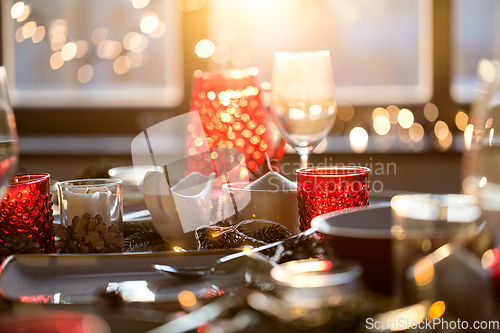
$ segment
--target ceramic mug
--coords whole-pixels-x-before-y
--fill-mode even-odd
[[[145,202],[148,209],[151,213],[154,227],[164,240],[168,242],[171,246],[179,246],[185,249],[197,249],[198,244],[194,234],[195,229],[202,225],[206,225],[210,223],[211,209],[211,195],[215,177],[215,173],[210,174],[208,178],[199,173],[194,172],[182,179],[174,186],[170,187],[163,173],[156,171],[146,173],[143,183],[143,193]]]
[[[224,217],[230,219],[232,223],[237,223],[245,220],[260,219],[266,219],[283,225],[289,229],[293,235],[297,235],[300,231],[297,197],[297,193],[296,189],[286,190],[260,190],[248,189],[248,183],[232,183],[223,185],[223,209]]]

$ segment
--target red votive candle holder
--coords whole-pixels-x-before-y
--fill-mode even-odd
[[[14,235],[19,237],[24,235],[33,241],[39,244],[40,250],[44,253],[55,253],[52,205],[52,195],[50,191],[50,174],[32,174],[30,175],[21,175],[13,177],[6,194],[0,204],[0,246],[3,245],[5,236]]]
[[[189,134],[187,144],[190,157],[186,173],[198,171],[206,175],[212,172],[211,165],[218,176],[214,184],[216,188],[220,188],[221,183],[220,176],[223,183],[242,181],[238,176],[241,170],[233,167],[232,162],[236,157],[234,150],[241,152],[244,156],[247,168],[257,177],[265,173],[265,153],[274,161],[279,161],[284,153],[284,142],[279,135],[276,126],[270,121],[261,97],[261,89],[258,84],[256,68],[248,69],[216,70],[207,72],[195,71],[194,75],[195,79],[191,103],[191,111],[199,111],[204,133],[195,132],[195,126],[188,127]],[[205,135],[210,152],[200,153],[201,139]]]
[[[314,217],[333,211],[360,206],[367,206],[369,203],[369,177],[370,169],[363,167],[350,167],[318,167],[298,169],[296,172],[297,180],[297,192],[301,231],[305,231],[311,227],[311,222]]]

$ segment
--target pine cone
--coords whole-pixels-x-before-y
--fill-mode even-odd
[[[25,235],[19,237],[12,235],[8,235],[3,240],[3,246],[0,246],[0,259],[3,260],[8,256],[12,254],[32,254],[41,253],[40,249],[39,244],[33,241]]]
[[[60,240],[55,242],[56,248],[58,253],[118,253],[123,252],[121,248],[125,243],[125,239],[116,224],[107,227],[103,220],[101,215],[97,215],[93,217],[88,213],[84,213],[81,218],[77,216],[73,218],[72,223],[69,227],[64,227],[63,225],[59,225]]]

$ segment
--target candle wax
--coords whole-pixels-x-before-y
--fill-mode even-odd
[[[89,213],[93,218],[98,214],[102,216],[103,220],[106,225],[111,225],[111,220],[112,202],[116,201],[112,198],[115,196],[106,186],[100,186],[102,187],[79,188],[65,189],[63,197],[64,204],[67,212],[67,225],[71,225],[72,219],[76,216],[80,217],[85,213]]]

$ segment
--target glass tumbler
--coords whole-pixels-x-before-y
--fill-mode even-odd
[[[403,305],[413,304],[415,300],[411,289],[414,282],[422,290],[433,290],[433,278],[437,273],[434,261],[430,260],[427,256],[434,252],[434,257],[446,257],[450,255],[449,249],[443,246],[450,243],[462,245],[469,244],[477,235],[479,226],[482,221],[482,212],[475,197],[469,195],[453,194],[412,194],[396,196],[391,199],[392,222],[391,231],[394,240],[392,253],[394,266],[393,271],[394,290],[396,301]],[[408,269],[413,266],[416,273],[413,280],[408,279]]]
[[[52,195],[50,191],[50,174],[32,174],[30,175],[24,175],[14,176],[6,194],[0,204],[0,244],[3,243],[5,236],[11,235],[20,236],[25,235],[34,241],[39,244],[40,248],[43,253],[55,253],[54,240],[53,218],[52,205]]]
[[[70,226],[75,217],[81,218],[85,213],[89,213],[93,218],[97,215],[102,215],[103,221],[108,227],[114,224],[118,225],[120,231],[123,231],[122,225],[123,215],[123,196],[122,181],[118,179],[84,179],[80,180],[74,180],[59,182],[57,184],[61,218],[61,223],[65,226]]]
[[[363,167],[350,167],[318,167],[298,169],[296,172],[297,178],[297,192],[301,231],[305,231],[311,227],[311,222],[314,217],[333,211],[360,206],[367,206],[369,203],[369,179],[370,169]]]

